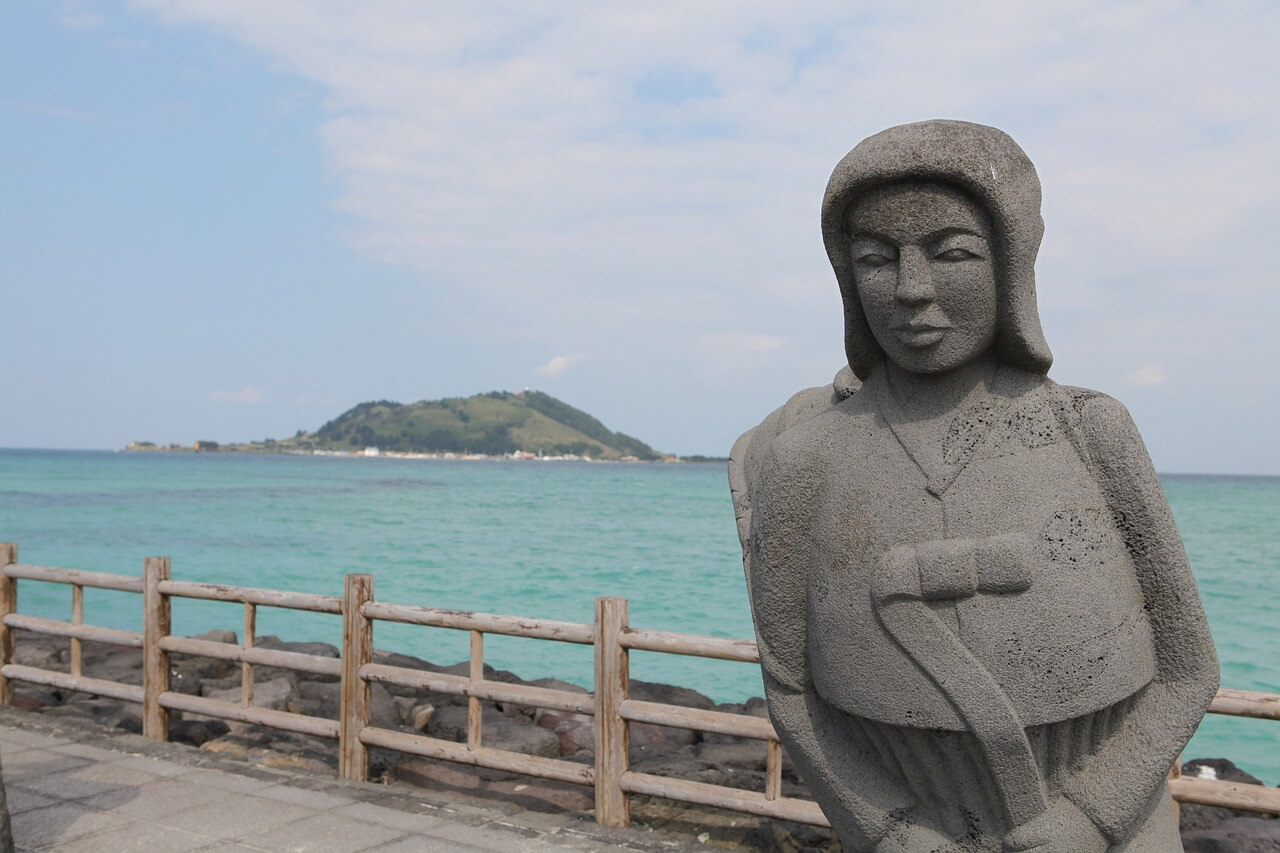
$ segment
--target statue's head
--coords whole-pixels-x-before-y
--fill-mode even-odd
[[[991,349],[1004,362],[1035,372],[1046,373],[1052,358],[1040,327],[1035,301],[1034,264],[1042,233],[1039,181],[1031,161],[1012,139],[997,129],[965,122],[936,120],[893,127],[866,139],[841,160],[830,178],[822,208],[823,237],[844,301],[846,354],[855,373],[864,380],[885,356],[912,372],[946,372]]]

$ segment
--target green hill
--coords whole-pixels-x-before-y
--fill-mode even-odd
[[[660,459],[664,456],[637,439],[609,430],[596,418],[540,391],[526,391],[519,393],[496,391],[465,398],[450,398],[406,404],[383,400],[361,403],[323,425],[313,433],[301,433],[293,438],[273,443],[275,449],[358,450],[374,446],[384,451],[480,453],[494,455],[522,451],[551,455],[571,454],[602,459],[617,459],[628,455],[642,459]]]

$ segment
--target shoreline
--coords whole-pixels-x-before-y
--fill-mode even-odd
[[[371,747],[370,781],[502,804],[518,802],[530,810],[574,814],[593,820],[594,794],[590,788]],[[762,743],[645,723],[631,723],[631,769],[751,790],[764,790],[766,750]],[[721,850],[780,849],[840,853],[830,830],[659,798],[631,795],[635,825],[706,839]],[[328,778],[338,776],[338,743],[333,740],[173,710],[169,741],[252,765],[293,770]],[[594,725],[590,716],[485,701],[483,708],[484,746],[590,765],[594,759]],[[372,725],[462,743],[467,742],[467,697],[376,683],[372,685]],[[67,718],[141,735],[141,705],[14,680],[14,708],[52,718]],[[337,718],[340,702],[338,678],[254,664],[253,704],[259,708]],[[242,667],[240,663],[171,653],[171,690],[237,703],[241,697]],[[129,684],[142,683],[142,650],[84,641],[83,672],[89,677]],[[633,679],[631,689],[633,698],[765,717],[764,699],[718,704],[693,689]],[[68,639],[16,630],[15,662],[48,669],[65,669],[70,656]],[[464,676],[470,661],[444,666],[404,654],[375,650],[374,662]],[[338,648],[322,642],[289,642],[270,635],[256,637],[256,648],[338,657]],[[552,678],[524,680],[512,672],[485,665],[486,680],[587,694],[587,689]],[[788,797],[808,793],[788,760],[783,765],[783,791]],[[196,637],[210,642],[237,643],[235,631],[213,630]]]
[[[427,460],[568,462],[644,464],[727,464],[728,458],[693,455],[688,457],[668,456],[661,459],[641,459],[637,457],[601,458],[573,454],[543,455],[522,451],[499,455],[474,453],[395,451],[367,448],[363,450],[327,450],[323,449],[275,448],[267,446],[223,445],[208,449],[191,446],[164,446],[132,443],[114,452],[127,453],[264,455],[291,456],[310,456],[344,458],[373,458]]]
[[[588,815],[595,805],[589,788],[372,748],[370,780],[492,803],[520,803],[531,810]],[[766,754],[762,744],[728,736],[632,722],[630,768],[686,780],[763,791]],[[657,798],[632,795],[636,825],[696,836],[698,841],[729,850],[777,849],[813,853],[839,853],[838,843],[830,830]],[[337,775],[336,741],[193,714],[173,713],[169,741],[251,765],[291,769],[326,778]],[[483,702],[485,746],[588,764],[594,759],[594,727],[591,717],[495,702]],[[462,743],[467,741],[467,697],[412,688],[373,684],[373,725]],[[13,707],[42,716],[86,721],[110,729],[142,733],[140,705],[15,681]],[[337,718],[340,709],[337,678],[255,664],[253,681],[254,705],[279,711]],[[1208,845],[1234,839],[1243,826],[1257,837],[1280,839],[1280,819],[1222,808],[1183,804],[1181,826],[1188,851],[1228,849]],[[175,691],[235,702],[240,700],[243,668],[236,662],[171,654],[171,680]],[[717,703],[690,687],[632,680],[632,698],[708,710],[767,717],[764,700],[756,696],[742,703]],[[133,685],[142,682],[142,650],[84,641],[83,662],[85,675]],[[70,656],[68,639],[16,630],[16,662],[51,669],[65,668]],[[1261,785],[1226,759],[1193,759],[1182,765],[1186,775]],[[467,674],[469,661],[444,666],[404,654],[375,650],[374,662],[449,674]],[[338,657],[338,648],[323,642],[291,642],[269,635],[256,638],[258,648]],[[550,677],[526,681],[514,673],[485,665],[486,680],[587,693],[585,689]],[[782,794],[807,797],[808,790],[783,750]],[[196,638],[212,642],[237,643],[235,631],[215,629]]]

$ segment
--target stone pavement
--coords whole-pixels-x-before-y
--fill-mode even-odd
[[[328,853],[355,851],[534,851],[557,850],[626,851],[681,851],[708,848],[688,839],[639,830],[608,830],[582,815],[545,813],[457,802],[405,788],[351,782],[249,765],[179,744],[166,744],[84,723],[0,708],[0,758],[17,851],[85,851],[90,853],[193,851],[312,851]]]

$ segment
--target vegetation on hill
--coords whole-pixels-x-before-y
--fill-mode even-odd
[[[598,419],[551,396],[538,391],[512,392],[495,391],[466,398],[450,398],[406,404],[383,400],[361,403],[333,419],[313,433],[303,433],[275,443],[275,449],[358,450],[372,446],[384,451],[478,453],[494,455],[523,451],[549,455],[577,455],[610,460],[628,456],[644,459],[660,459],[664,457],[639,439],[609,430]]]

